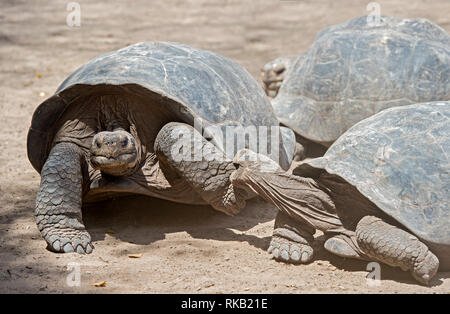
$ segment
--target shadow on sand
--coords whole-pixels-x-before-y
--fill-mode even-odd
[[[238,216],[231,217],[214,210],[210,206],[186,205],[143,196],[128,196],[91,204],[86,204],[83,209],[83,218],[87,229],[95,242],[104,239],[106,232],[119,239],[131,243],[145,245],[165,238],[165,234],[185,231],[194,238],[201,239],[211,239],[221,241],[237,241],[246,242],[255,247],[265,250],[269,246],[270,237],[261,238],[253,235],[245,234],[245,232],[261,223],[267,222],[275,218],[276,212],[275,208],[257,199],[249,200],[247,206]],[[238,230],[237,233],[230,229]]]

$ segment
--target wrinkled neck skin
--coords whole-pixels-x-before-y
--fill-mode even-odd
[[[236,169],[230,176],[231,183],[236,187],[261,196],[271,203],[268,193],[271,186],[264,184],[264,180],[277,177],[278,176],[283,176],[284,172],[280,166],[275,161],[264,155],[256,153],[249,149],[243,149],[237,152],[234,158],[233,163]]]
[[[133,120],[127,107],[126,103],[117,101],[121,99],[114,98],[110,98],[100,97],[100,108],[98,116],[101,131],[94,135],[91,143],[89,160],[91,165],[95,170],[99,170],[103,175],[117,177],[130,175],[136,171],[141,165],[142,157],[142,146],[134,125]],[[105,98],[109,104],[107,106],[104,102]]]
[[[312,179],[309,179],[298,177],[297,178],[287,174],[280,170],[274,172],[262,171],[255,168],[243,166],[245,167],[239,167],[231,176],[231,181],[234,186],[242,189],[250,191],[260,196],[267,201],[277,206],[282,205],[284,201],[282,196],[300,198],[301,191],[307,189],[314,190],[319,188],[313,184],[316,182]]]
[[[343,232],[342,223],[336,212],[334,203],[324,187],[313,178],[305,178],[292,175],[280,171],[270,172],[257,170],[255,167],[249,167],[244,165],[238,168],[231,176],[231,181],[233,185],[239,188],[252,191],[274,205],[280,210],[299,222],[306,224],[316,229],[331,232]]]

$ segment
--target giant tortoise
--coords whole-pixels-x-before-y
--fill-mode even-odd
[[[350,127],[359,121],[386,108],[422,102],[450,100],[450,36],[440,27],[425,19],[401,19],[381,15],[379,24],[369,24],[365,15],[351,20],[343,24],[330,27],[320,32],[312,45],[304,54],[294,57],[282,57],[268,63],[262,71],[267,93],[275,97],[272,101],[273,108],[280,122],[294,130],[300,137],[306,139],[303,143],[313,142],[320,143],[328,147]]]
[[[263,152],[286,169],[290,166],[295,140],[293,132],[289,129],[277,128],[278,122],[262,88],[243,67],[225,57],[181,44],[160,42],[150,43],[142,42],[99,56],[76,70],[60,85],[55,94],[36,108],[28,135],[28,156],[31,163],[41,175],[41,182],[36,201],[35,214],[37,225],[50,250],[60,252],[91,253],[91,239],[83,224],[81,208],[83,203],[119,195],[142,194],[188,204],[209,204],[215,209],[231,215],[239,212],[249,195],[229,184],[229,176],[234,169],[232,161],[234,149],[243,148],[234,142],[227,147],[221,131],[228,126],[233,128],[264,127],[276,131],[266,132],[264,145],[272,145],[277,154]]]
[[[428,283],[438,269],[450,270],[450,102],[430,102],[386,109],[375,115],[359,122],[342,135],[327,151],[324,156],[303,162],[293,169],[291,174],[278,170],[276,165],[267,158],[248,158],[256,154],[245,150],[238,153],[235,161],[240,167],[231,177],[232,184],[239,188],[252,190],[273,204],[279,209],[269,250],[277,260],[288,262],[303,263],[310,261],[313,255],[311,244],[316,229],[323,231],[328,238],[324,245],[327,250],[340,256],[378,261],[410,271],[419,282]]]

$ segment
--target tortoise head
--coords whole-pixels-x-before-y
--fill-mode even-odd
[[[90,161],[93,168],[99,170],[104,173],[114,176],[122,176],[127,175],[134,171],[134,168],[138,162],[138,152],[135,138],[128,132],[121,128],[113,131],[103,131],[96,134],[93,139],[90,148]]]
[[[262,68],[261,73],[262,79],[266,93],[270,97],[275,97],[278,93],[279,89],[285,78],[287,70],[290,65],[292,61],[293,57],[280,57],[268,63]]]
[[[248,149],[243,149],[238,152],[234,158],[233,163],[236,169],[230,176],[230,180],[233,186],[244,190],[248,192],[252,191],[255,192],[253,185],[257,182],[261,183],[263,181],[263,177],[267,176],[271,177],[279,173],[283,173],[283,171],[277,163],[265,155],[258,154]]]

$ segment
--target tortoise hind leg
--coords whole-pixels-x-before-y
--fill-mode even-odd
[[[215,209],[223,212],[229,215],[235,215],[245,206],[246,192],[234,187],[230,181],[230,175],[236,170],[231,160],[226,159],[224,153],[198,133],[192,126],[182,123],[171,122],[165,125],[159,132],[155,140],[154,149],[163,172],[168,172],[166,177],[171,177],[168,173],[175,173],[175,175],[181,178],[197,192],[204,201],[209,204]]]
[[[35,216],[38,228],[48,245],[48,249],[55,252],[68,252],[91,253],[93,248],[90,236],[85,229],[82,219],[81,207],[82,203],[82,189],[83,185],[82,164],[84,157],[77,145],[69,143],[59,143],[53,147],[46,162],[43,167],[41,173],[41,182],[36,201]]]
[[[303,263],[307,263],[312,260],[314,251],[311,245],[314,239],[313,236],[315,229],[307,225],[303,225],[290,217],[290,216],[280,211],[279,211],[276,217],[275,222],[274,229],[268,252],[272,254],[275,259],[283,262],[296,264]]]
[[[397,266],[404,270],[409,270],[417,281],[427,285],[431,279],[436,273],[439,266],[439,259],[430,251],[426,245],[413,235],[403,230],[389,224],[377,217],[371,216],[365,216],[359,222],[356,229],[356,238],[359,246],[365,253],[369,257],[392,266]]]

